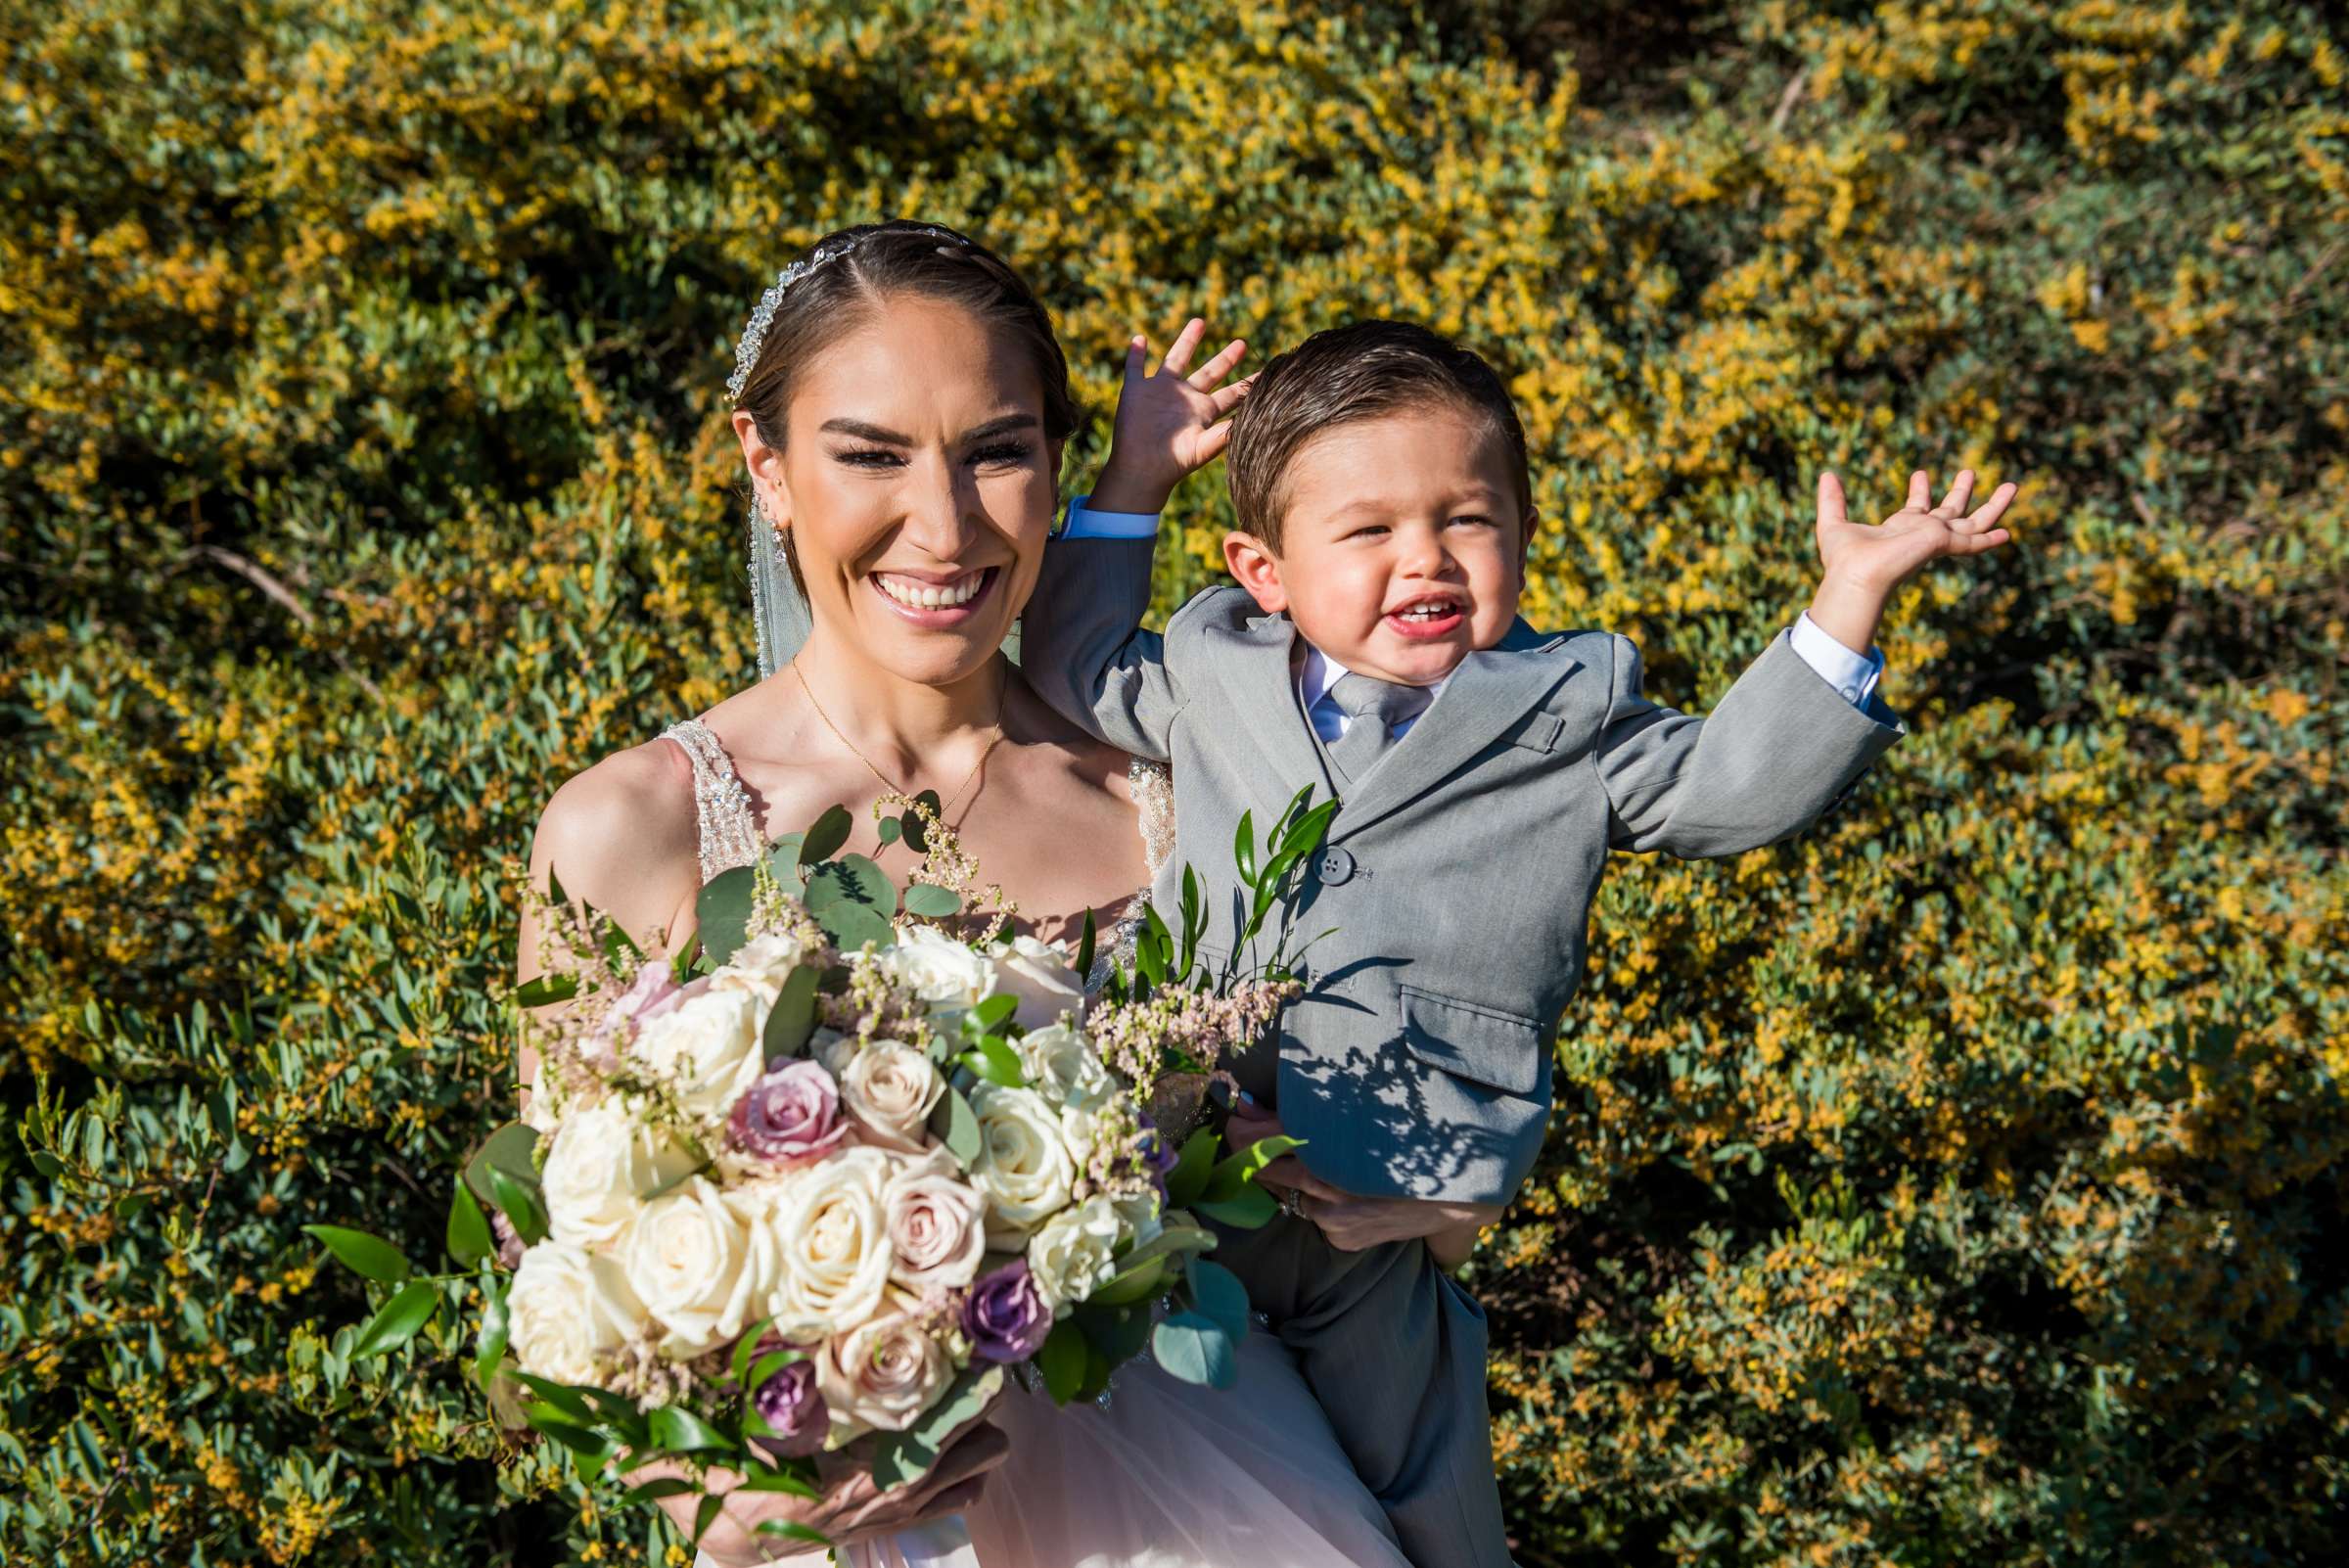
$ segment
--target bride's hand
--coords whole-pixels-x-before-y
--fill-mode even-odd
[[[760,1524],[774,1519],[807,1526],[842,1547],[962,1511],[977,1499],[986,1475],[1008,1456],[1009,1441],[981,1415],[955,1432],[929,1472],[919,1480],[890,1492],[879,1491],[866,1465],[855,1461],[856,1446],[817,1461],[823,1490],[817,1499],[802,1499],[779,1493],[739,1491],[740,1475],[715,1469],[702,1479],[708,1492],[725,1497],[724,1507],[699,1542],[700,1550],[711,1562],[736,1568],[806,1554],[809,1565],[830,1560],[814,1544],[756,1533]],[[703,1495],[696,1493],[660,1500],[681,1530],[689,1532]],[[631,1483],[683,1473],[680,1467],[665,1463],[642,1466],[629,1474]]]
[[[1179,482],[1220,455],[1230,438],[1229,416],[1247,394],[1253,376],[1227,386],[1220,385],[1245,354],[1245,343],[1236,339],[1195,371],[1190,364],[1206,332],[1206,321],[1194,317],[1179,331],[1156,374],[1145,374],[1149,352],[1147,338],[1138,335],[1130,342],[1109,455],[1089,503],[1102,512],[1159,513]]]
[[[1291,1193],[1300,1210],[1338,1251],[1360,1251],[1390,1240],[1427,1239],[1443,1268],[1454,1268],[1466,1258],[1463,1236],[1472,1247],[1474,1232],[1498,1220],[1505,1206],[1400,1198],[1367,1197],[1340,1189],[1312,1175],[1295,1155],[1287,1155],[1268,1163],[1256,1179],[1274,1193]],[[1283,1135],[1276,1117],[1245,1103],[1232,1111],[1225,1135],[1232,1148],[1244,1148],[1267,1137]]]

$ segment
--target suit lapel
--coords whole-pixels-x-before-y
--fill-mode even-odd
[[[1311,782],[1319,801],[1338,794],[1298,697],[1292,661],[1295,641],[1293,623],[1283,615],[1256,617],[1243,626],[1214,633],[1225,644],[1223,657],[1212,662],[1220,673],[1225,713],[1246,730],[1245,743],[1260,755],[1262,766],[1252,769],[1258,833],[1265,833],[1297,790]]]
[[[1520,619],[1497,646],[1470,654],[1452,673],[1438,699],[1348,796],[1330,829],[1331,842],[1345,839],[1417,800],[1489,747],[1544,699],[1580,664],[1570,657],[1552,652],[1564,637],[1538,633]]]

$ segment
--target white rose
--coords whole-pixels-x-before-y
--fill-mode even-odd
[[[698,1176],[641,1210],[622,1241],[620,1257],[630,1286],[652,1316],[668,1330],[660,1348],[672,1359],[687,1360],[737,1339],[756,1317],[771,1283],[772,1249],[755,1249],[745,1221],[718,1186]]]
[[[1063,1136],[1056,1110],[1036,1091],[982,1083],[974,1086],[971,1097],[981,1132],[981,1151],[969,1176],[989,1202],[988,1230],[990,1245],[1016,1247],[1041,1222],[1068,1204],[1078,1173]]]
[[[833,1440],[836,1444],[864,1429],[902,1430],[912,1425],[943,1394],[955,1370],[945,1346],[926,1330],[918,1303],[900,1292],[873,1316],[826,1342],[816,1357],[817,1387],[834,1418]]]
[[[712,976],[712,990],[748,992],[758,995],[764,1005],[770,1008],[791,971],[806,957],[806,947],[797,935],[787,932],[775,932],[745,943],[728,961]]]
[[[916,1293],[968,1286],[974,1279],[985,1249],[984,1197],[959,1176],[950,1153],[939,1148],[921,1160],[904,1163],[884,1188],[884,1204],[893,1255],[892,1279]]]
[[[866,1141],[915,1154],[926,1147],[925,1124],[944,1090],[944,1082],[927,1055],[901,1042],[877,1038],[859,1049],[852,1047],[837,1052],[830,1063],[839,1082],[843,1106],[858,1126]]]
[[[1082,980],[1069,963],[1067,953],[1058,946],[1026,935],[997,945],[991,954],[996,970],[996,991],[1019,998],[1014,1020],[1025,1029],[1039,1030],[1081,1010],[1084,995]]]
[[[610,1359],[644,1322],[644,1310],[617,1265],[574,1245],[548,1240],[525,1251],[506,1295],[511,1345],[523,1371],[568,1384],[596,1384],[607,1371]]]
[[[1162,1197],[1153,1187],[1136,1192],[1110,1196],[1110,1201],[1124,1227],[1126,1237],[1136,1247],[1146,1245],[1163,1233]]]
[[[1116,1084],[1083,1035],[1076,1029],[1056,1024],[1031,1031],[1012,1041],[1030,1085],[1055,1104],[1072,1104],[1089,1108],[1100,1103],[1116,1092]]]
[[[1078,1206],[1055,1215],[1037,1230],[1026,1253],[1032,1278],[1042,1298],[1056,1310],[1082,1301],[1117,1274],[1114,1253],[1126,1227],[1110,1198],[1097,1194]]]
[[[601,1247],[617,1239],[649,1194],[694,1168],[691,1155],[614,1106],[604,1105],[579,1111],[565,1120],[555,1136],[541,1175],[550,1234],[558,1241],[585,1247]]]
[[[877,1147],[855,1146],[840,1149],[819,1163],[760,1188],[752,1226],[773,1245],[773,1274],[762,1311],[773,1315],[775,1332],[788,1340],[827,1338],[871,1316],[879,1306],[894,1263],[883,1194],[897,1167],[896,1157]]]
[[[627,1050],[631,1060],[645,1071],[672,1084],[684,1112],[711,1125],[723,1120],[736,1100],[764,1070],[760,1029],[766,1006],[755,991],[713,988],[644,1025]]]
[[[964,1011],[995,989],[994,964],[967,945],[932,927],[914,926],[905,931],[896,945],[880,956],[893,983],[924,1001],[934,1015]]]

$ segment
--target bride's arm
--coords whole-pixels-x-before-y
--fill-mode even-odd
[[[698,833],[689,764],[674,744],[659,741],[610,757],[563,784],[545,808],[533,836],[529,874],[533,888],[547,892],[551,870],[570,899],[590,905],[614,919],[646,952],[662,952],[685,937],[699,884]],[[527,981],[544,972],[550,961],[541,910],[532,903],[522,914],[517,979]],[[526,1041],[516,1065],[525,1093],[535,1073],[535,1056]]]

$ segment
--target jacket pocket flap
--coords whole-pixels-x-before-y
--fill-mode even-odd
[[[1405,1048],[1417,1059],[1453,1076],[1518,1095],[1533,1094],[1541,1079],[1544,1055],[1538,1026],[1533,1020],[1402,985],[1400,989]]]

